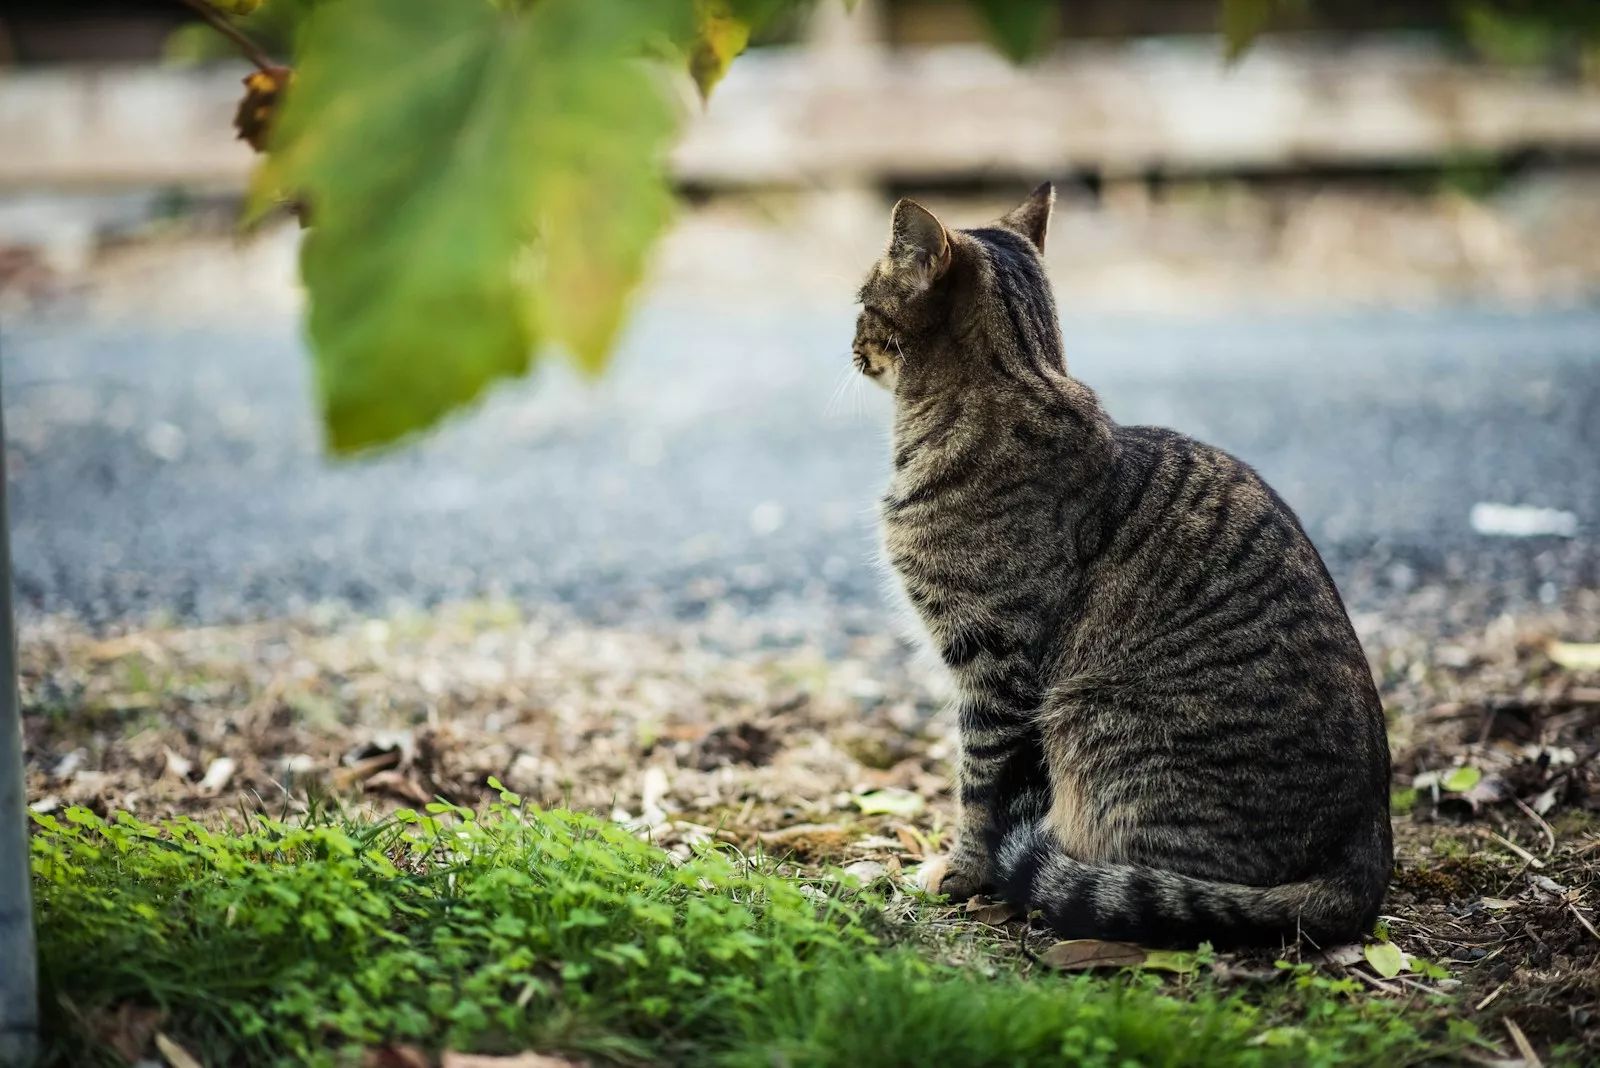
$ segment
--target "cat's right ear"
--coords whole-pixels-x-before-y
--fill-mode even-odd
[[[914,201],[902,197],[893,208],[890,249],[891,259],[906,266],[918,276],[919,288],[926,288],[941,277],[950,266],[952,251],[948,235],[942,224],[930,211]]]

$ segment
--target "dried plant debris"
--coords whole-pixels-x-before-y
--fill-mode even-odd
[[[1600,1057],[1600,673],[1589,652],[1600,637],[1600,600],[1593,610],[1442,630],[1401,616],[1357,618],[1388,710],[1394,751],[1397,869],[1378,935],[1357,947],[1283,946],[1278,952],[1176,955],[1108,944],[1057,943],[1008,902],[935,900],[955,805],[949,786],[955,738],[938,677],[889,636],[855,639],[840,656],[731,618],[655,631],[592,627],[557,614],[478,604],[379,620],[331,617],[198,629],[152,628],[105,636],[57,618],[28,623],[20,641],[30,804],[41,812],[79,803],[95,810],[218,818],[244,810],[290,815],[327,802],[380,813],[441,799],[473,805],[492,796],[491,777],[535,802],[606,814],[680,856],[712,838],[769,856],[795,874],[875,886],[887,894],[884,920],[964,966],[1087,969],[1139,967],[1169,978],[1202,972],[1223,983],[1280,983],[1310,969],[1348,979],[1369,997],[1445,997],[1513,1058],[1522,1044]],[[98,1025],[147,1045],[160,1021],[117,1017]]]

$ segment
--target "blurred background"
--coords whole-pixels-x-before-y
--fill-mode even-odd
[[[769,641],[841,642],[888,626],[874,555],[873,502],[883,480],[888,399],[848,373],[853,288],[883,242],[893,199],[914,194],[956,226],[990,219],[1043,178],[1061,193],[1048,250],[1071,365],[1121,421],[1163,423],[1219,443],[1256,465],[1302,515],[1355,610],[1441,630],[1481,626],[1508,609],[1597,614],[1600,437],[1600,53],[1569,27],[1467,2],[1358,2],[1300,7],[1234,66],[1225,65],[1213,0],[1061,2],[1058,46],[1031,64],[1013,67],[987,44],[967,4],[937,0],[831,0],[768,31],[702,108],[686,88],[690,130],[671,161],[683,201],[610,374],[591,386],[553,362],[418,444],[374,459],[333,463],[321,453],[300,329],[293,222],[242,237],[235,218],[254,158],[230,127],[246,68],[216,35],[168,0],[9,0],[0,19],[0,338],[17,590],[25,619],[70,618],[99,629],[141,622],[216,623],[335,610],[367,615],[481,597],[558,610],[594,623],[665,627],[717,616]],[[254,32],[282,56],[300,5],[274,0]]]

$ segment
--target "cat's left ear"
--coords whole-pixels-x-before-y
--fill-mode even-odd
[[[1045,182],[1038,187],[1019,205],[1000,219],[1000,225],[1027,238],[1041,254],[1044,250],[1046,234],[1055,198],[1052,182]]]
[[[945,228],[933,213],[914,201],[902,197],[893,209],[890,257],[911,270],[919,289],[926,289],[941,277],[950,266],[952,255],[951,245]]]

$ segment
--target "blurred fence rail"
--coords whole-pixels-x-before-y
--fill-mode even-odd
[[[1064,49],[1028,67],[1014,67],[982,46],[802,48],[758,50],[739,61],[702,114],[699,107],[671,163],[680,180],[710,187],[868,181],[945,181],[1090,172],[1112,177],[1149,172],[1219,172],[1419,163],[1464,154],[1507,154],[1529,149],[1600,153],[1600,89],[1546,75],[1483,68],[1425,46],[1378,40],[1336,47],[1289,41],[1263,41],[1237,67],[1224,68],[1215,40],[1170,38]],[[252,160],[230,130],[242,69],[110,68],[0,72],[0,187],[243,186]]]

